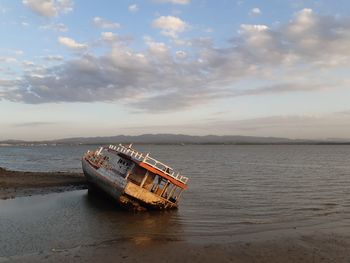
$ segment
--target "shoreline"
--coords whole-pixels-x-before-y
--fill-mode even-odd
[[[85,178],[82,173],[62,172],[34,172],[14,171],[5,169],[0,167],[0,199],[9,199],[22,196],[40,195],[44,194],[67,191],[83,189],[87,189],[87,184]]]

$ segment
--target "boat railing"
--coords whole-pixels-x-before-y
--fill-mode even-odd
[[[117,146],[113,145],[109,145],[109,149],[125,154],[139,161],[146,163],[152,167],[156,169],[181,182],[185,184],[188,182],[188,177],[182,176],[179,172],[175,172],[172,168],[157,160],[149,156],[148,152],[146,155],[130,147],[133,145],[131,145],[127,147],[121,144]]]

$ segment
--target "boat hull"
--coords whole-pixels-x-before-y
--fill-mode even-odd
[[[119,201],[120,198],[123,193],[124,189],[124,187],[123,186],[116,183],[111,182],[108,178],[104,176],[95,169],[87,160],[83,159],[82,162],[82,166],[83,172],[89,184],[93,185],[93,186],[97,187],[104,192],[117,201]]]

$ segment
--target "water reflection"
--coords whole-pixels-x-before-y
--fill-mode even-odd
[[[125,242],[131,242],[138,246],[151,245],[157,242],[166,240],[171,241],[183,240],[183,231],[181,218],[178,211],[156,212],[132,213],[122,210],[112,202],[104,197],[90,194],[85,190],[81,190],[64,193],[20,198],[9,200],[0,201],[0,231],[1,235],[0,246],[0,256],[9,256],[55,249],[67,249],[83,245],[93,246],[104,243]]]
[[[101,194],[96,194],[96,192],[88,192],[84,197],[84,206],[98,217],[99,222],[103,224],[108,225],[108,229],[115,234],[118,238],[123,237],[134,242],[136,245],[148,244],[157,241],[165,240],[170,241],[176,241],[183,240],[183,231],[181,219],[179,215],[178,210],[160,211],[134,212],[126,211],[120,208],[115,202],[115,201]]]

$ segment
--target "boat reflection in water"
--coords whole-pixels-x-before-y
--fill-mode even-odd
[[[181,217],[178,210],[176,209],[160,211],[147,211],[143,213],[127,213],[121,208],[118,209],[113,202],[108,202],[109,196],[99,194],[89,191],[84,200],[86,204],[85,207],[89,208],[89,213],[98,219],[98,225],[104,225],[104,228],[96,228],[96,226],[93,222],[90,231],[96,230],[97,231],[108,231],[108,233],[102,233],[106,236],[111,236],[114,232],[114,237],[108,240],[108,242],[130,241],[136,245],[147,245],[164,241],[182,241],[184,238],[184,232]]]

